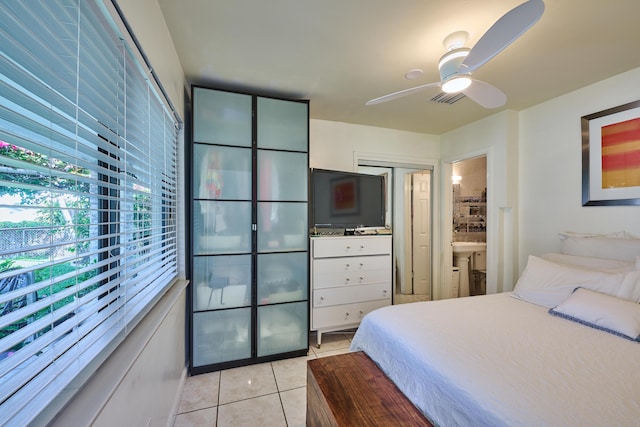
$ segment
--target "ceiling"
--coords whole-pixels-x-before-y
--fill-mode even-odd
[[[452,32],[463,30],[470,34],[466,46],[471,48],[493,23],[524,0],[158,0],[189,83],[295,99],[310,99],[310,118],[419,132],[438,135],[505,109],[520,110],[623,72],[640,66],[640,1],[633,0],[546,0],[543,17],[527,32],[494,58],[473,73],[473,77],[499,87],[507,96],[506,106],[496,109],[484,109],[466,97],[450,105],[429,100],[440,91],[429,90],[377,105],[364,106],[368,100],[393,92],[439,80],[437,62],[445,51],[442,40]],[[421,69],[424,73],[419,79],[408,80],[404,76],[410,69]]]

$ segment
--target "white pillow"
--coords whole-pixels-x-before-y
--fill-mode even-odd
[[[567,237],[579,237],[584,238],[599,237],[622,238],[637,238],[629,232],[623,231],[609,233],[605,234],[591,233],[581,233],[569,231],[560,232],[559,235],[560,239],[563,239]]]
[[[638,283],[640,279],[640,272],[616,273],[601,272],[574,268],[548,261],[531,255],[528,259],[527,266],[518,280],[513,292],[514,296],[526,301],[549,308],[555,307],[567,298],[576,288],[581,287],[597,291],[622,298],[632,300],[640,298],[640,287]]]
[[[578,288],[564,301],[554,308],[550,309],[549,313],[601,330],[635,341],[640,343],[640,304],[583,288]]]
[[[583,269],[595,271],[614,272],[627,272],[640,269],[640,256],[637,262],[621,260],[590,257],[562,254],[560,253],[545,253],[540,257],[548,261],[573,267]]]
[[[561,248],[561,253],[569,255],[584,256],[600,258],[623,260],[635,262],[638,255],[640,255],[640,239],[630,238],[594,237],[565,237],[562,241]]]

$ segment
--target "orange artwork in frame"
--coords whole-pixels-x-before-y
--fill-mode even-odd
[[[640,100],[581,117],[582,143],[582,206],[623,205],[640,205]]]

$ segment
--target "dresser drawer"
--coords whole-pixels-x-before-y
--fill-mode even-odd
[[[347,272],[331,273],[319,271],[314,271],[313,276],[314,289],[318,289],[356,285],[370,284],[384,282],[390,288],[391,275],[389,269],[379,269],[375,270],[372,270],[360,272]]]
[[[313,240],[313,258],[338,257],[383,254],[390,254],[391,244],[391,236],[359,236],[357,237],[341,237],[317,238]]]
[[[314,290],[313,295],[313,307],[323,307],[360,302],[363,302],[390,298],[390,286],[387,281],[386,283],[382,283],[366,285],[349,286],[338,288],[331,288]]]
[[[374,255],[372,256],[344,257],[338,258],[323,258],[313,260],[313,269],[319,272],[356,272],[377,269],[390,269],[391,264],[390,259],[390,255]]]
[[[384,255],[380,256],[318,259],[313,261],[312,266],[312,281],[314,289],[339,286],[387,282],[391,282],[391,267],[390,256]]]
[[[326,307],[316,308],[312,308],[312,330],[339,327],[343,326],[346,327],[358,325],[366,314],[376,309],[386,306],[390,304],[390,299],[388,300],[380,300]]]

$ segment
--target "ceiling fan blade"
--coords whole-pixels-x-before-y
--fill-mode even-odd
[[[431,83],[403,90],[382,96],[371,100],[365,103],[366,106],[374,105],[380,103],[385,102],[402,97],[418,92],[422,91],[430,87],[440,87],[441,83],[437,82],[435,83]]]
[[[473,79],[472,84],[466,89],[462,91],[463,94],[485,108],[497,108],[503,106],[506,102],[506,95],[499,89],[488,83]]]
[[[466,72],[472,72],[491,59],[512,43],[538,21],[544,12],[545,6],[543,0],[530,0],[509,11],[493,24],[473,47],[461,65],[461,71]]]

